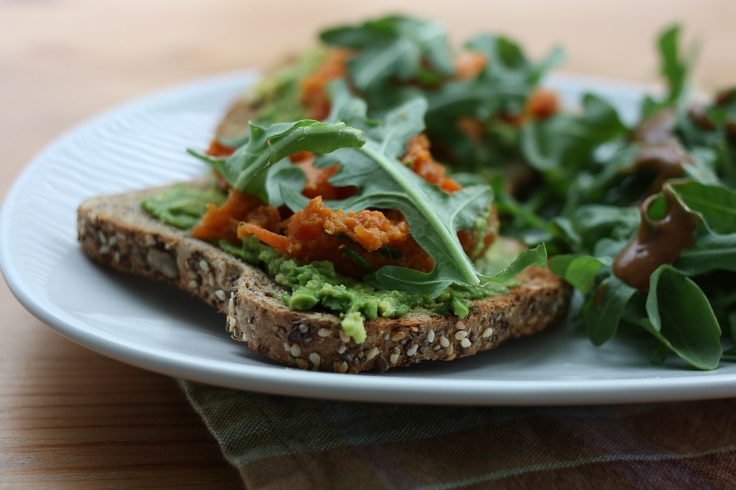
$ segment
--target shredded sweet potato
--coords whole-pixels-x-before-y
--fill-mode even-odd
[[[207,204],[207,211],[202,217],[200,221],[192,230],[192,236],[199,239],[208,240],[217,240],[222,239],[234,241],[238,241],[238,227],[240,222],[248,222],[268,230],[277,230],[281,217],[276,207],[264,203],[256,197],[244,194],[231,190],[225,202],[219,206],[212,204]]]
[[[451,193],[458,191],[463,187],[455,181],[446,176],[446,168],[436,161],[429,150],[430,146],[428,138],[424,135],[420,134],[409,140],[407,144],[407,151],[401,161],[411,164],[411,170],[429,183],[437,185],[446,192]]]
[[[312,73],[302,80],[300,86],[302,103],[307,109],[310,118],[318,120],[323,120],[329,115],[330,109],[330,103],[326,89],[329,82],[341,78],[345,78],[347,74],[346,63],[351,53],[347,50],[336,49],[330,51],[325,62]]]
[[[366,271],[343,250],[347,246],[374,270],[389,264],[425,271],[432,270],[435,261],[412,239],[407,223],[400,213],[393,211],[385,213],[369,210],[345,213],[325,207],[321,197],[316,197],[309,202],[305,209],[296,213],[287,220],[284,235],[276,234],[253,224],[241,224],[237,234],[242,238],[253,235],[263,242],[294,258],[307,263],[319,260],[330,260],[338,272],[354,277],[362,277]]]

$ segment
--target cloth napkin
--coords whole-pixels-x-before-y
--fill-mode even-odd
[[[261,489],[341,488],[442,489],[469,488],[681,488],[736,488],[736,399],[679,403],[554,408],[476,407],[402,405],[327,401],[259,394],[215,387],[186,381],[181,383],[186,395],[220,445],[226,459],[239,470],[246,488]]]

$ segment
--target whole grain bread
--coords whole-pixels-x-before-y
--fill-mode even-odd
[[[78,238],[85,253],[100,264],[173,284],[206,301],[226,315],[226,327],[234,339],[247,343],[250,348],[276,361],[304,369],[355,373],[368,370],[380,371],[430,360],[451,360],[495,348],[509,339],[536,333],[565,316],[571,288],[545,268],[528,268],[518,278],[522,284],[505,294],[476,301],[469,315],[462,319],[455,316],[431,316],[425,313],[415,312],[399,318],[382,318],[366,322],[367,339],[359,345],[342,331],[339,317],[331,313],[290,311],[281,298],[285,290],[260,269],[244,262],[208,243],[190,237],[187,233],[164,224],[146,213],[140,206],[141,198],[165,188],[155,188],[142,191],[93,198],[84,202],[78,209]],[[203,182],[193,182],[186,185],[201,186]]]

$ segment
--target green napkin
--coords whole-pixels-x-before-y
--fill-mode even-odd
[[[189,400],[221,446],[225,458],[239,470],[246,488],[264,489],[281,488],[416,488],[439,489],[468,488],[601,488],[726,488],[736,486],[736,400],[617,406],[537,408],[428,406],[341,402],[284,397],[231,390],[186,381],[181,383]]]

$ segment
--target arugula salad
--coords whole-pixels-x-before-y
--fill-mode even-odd
[[[517,43],[504,36],[482,34],[454,50],[441,23],[400,16],[390,16],[322,31],[321,45],[266,77],[236,109],[238,122],[221,129],[208,152],[189,151],[212,166],[220,184],[207,191],[150,197],[142,205],[150,212],[253,263],[280,254],[265,267],[292,290],[284,299],[294,310],[318,306],[344,312],[343,328],[359,343],[364,319],[401,314],[418,305],[441,314],[467,315],[470,301],[513,288],[513,277],[529,265],[544,265],[550,252],[549,268],[575,287],[584,299],[574,318],[598,346],[622,331],[638,332],[651,338],[653,360],[674,354],[696,369],[713,369],[736,354],[731,346],[736,333],[736,89],[723,90],[710,103],[695,102],[689,76],[695,56],[680,47],[678,26],[665,31],[658,42],[667,95],[643,97],[638,124],[626,125],[612,103],[593,93],[583,95],[579,110],[562,110],[555,94],[541,86],[545,74],[565,59],[559,47],[540,60],[531,60]],[[522,240],[530,248],[498,268],[484,263],[500,222],[502,234]],[[309,284],[318,272],[319,280],[338,284],[327,297],[317,296]],[[287,262],[312,264],[317,272],[301,276]]]

